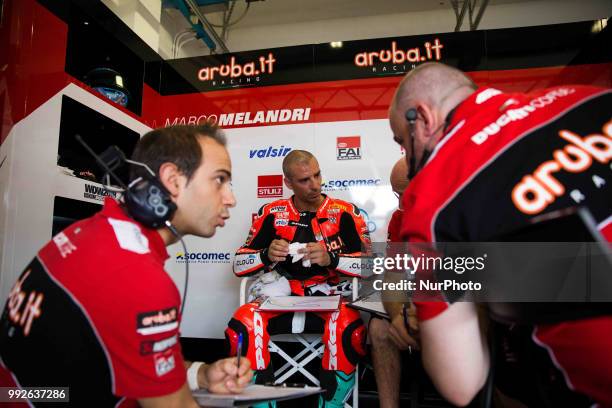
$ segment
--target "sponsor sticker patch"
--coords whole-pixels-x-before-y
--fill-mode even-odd
[[[337,160],[352,160],[361,159],[361,150],[360,136],[347,136],[345,137],[337,137]]]
[[[176,365],[174,356],[171,349],[167,351],[159,354],[154,355],[156,375],[160,377],[168,373],[174,369]]]
[[[172,347],[176,344],[178,340],[177,335],[173,335],[173,336],[159,340],[155,341],[145,341],[141,342],[140,351],[141,355],[145,355],[163,352],[164,351]]]
[[[282,175],[262,175],[258,176],[257,193],[257,197],[261,198],[282,197],[283,193],[283,186]]]
[[[178,326],[178,311],[176,307],[171,307],[171,308],[141,313],[137,315],[137,333],[144,335],[148,335],[170,331],[176,329]]]

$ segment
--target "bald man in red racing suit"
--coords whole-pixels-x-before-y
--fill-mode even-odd
[[[292,295],[301,296],[333,294],[329,286],[338,284],[341,277],[360,277],[365,248],[369,248],[370,242],[367,227],[357,207],[350,203],[321,194],[321,176],[317,160],[309,152],[297,150],[288,154],[283,163],[286,185],[295,192],[291,198],[278,200],[263,206],[254,221],[245,244],[237,251],[234,263],[234,273],[241,277],[274,270],[288,280]],[[365,353],[365,328],[358,312],[345,306],[344,300],[337,312],[262,312],[257,310],[260,303],[256,301],[241,306],[234,314],[228,325],[226,336],[231,355],[237,354],[238,334],[242,333],[244,341],[242,353],[248,357],[256,371],[255,382],[262,383],[274,380],[268,347],[269,337],[274,334],[307,332],[322,333],[325,347],[320,375],[321,387],[327,391],[319,398],[319,407],[342,407],[354,385],[355,368],[358,361]],[[289,242],[307,243],[307,247],[299,251],[312,266],[304,266],[302,262],[292,262],[292,257],[288,255]]]

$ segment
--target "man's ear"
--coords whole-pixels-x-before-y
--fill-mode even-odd
[[[293,191],[292,184],[290,180],[286,177],[283,177],[284,183],[286,187]]]
[[[426,131],[424,135],[425,137],[429,137],[433,136],[434,130],[438,128],[439,124],[437,123],[437,119],[432,109],[428,105],[423,103],[419,103],[416,108],[418,113],[418,115],[421,119]]]
[[[183,174],[179,170],[175,163],[167,162],[161,165],[159,169],[159,177],[160,181],[169,192],[172,197],[176,197],[184,186],[185,182],[185,178]]]

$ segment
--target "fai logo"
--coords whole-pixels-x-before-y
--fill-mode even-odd
[[[283,193],[283,184],[282,175],[262,175],[258,176],[257,191],[257,198],[267,198],[282,197]]]
[[[292,149],[283,145],[279,146],[281,147],[276,148],[272,146],[268,146],[267,148],[259,149],[251,149],[249,152],[249,159],[258,158],[279,157],[283,157],[287,155]]]
[[[361,159],[361,155],[360,136],[349,136],[345,137],[337,137],[337,160],[350,160]]]

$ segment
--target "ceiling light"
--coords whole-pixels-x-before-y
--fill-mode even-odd
[[[341,48],[343,45],[342,41],[333,41],[335,42],[331,42],[330,44],[332,48]]]
[[[593,24],[591,31],[594,34],[596,34],[600,32],[605,28],[606,28],[608,19],[604,18],[602,19],[596,20]]]

